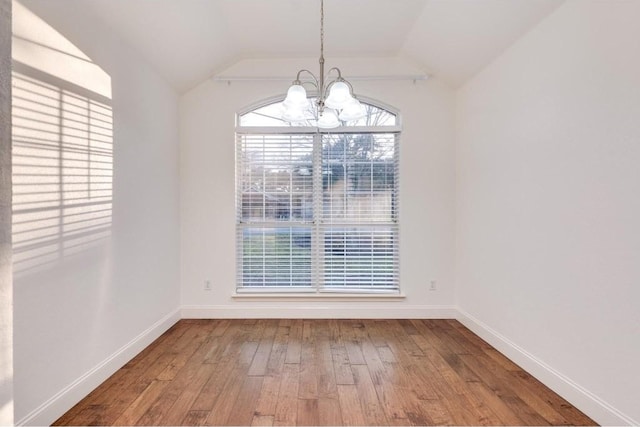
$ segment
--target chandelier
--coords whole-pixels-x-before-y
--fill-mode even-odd
[[[325,76],[324,67],[324,0],[321,0],[320,9],[320,54],[319,63],[320,69],[318,77],[308,70],[304,69],[298,71],[296,78],[288,90],[287,95],[282,104],[283,108],[282,120],[289,122],[306,122],[310,110],[319,128],[335,128],[343,122],[358,120],[366,116],[366,108],[354,97],[352,85],[342,77],[340,69],[336,67],[331,68]],[[317,92],[315,99],[308,99],[306,89],[302,86],[306,84],[313,86]],[[338,75],[331,78],[333,72]],[[301,81],[303,75],[307,78]]]

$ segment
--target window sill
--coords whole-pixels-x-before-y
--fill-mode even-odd
[[[287,300],[298,301],[372,301],[394,301],[406,299],[406,295],[395,292],[364,293],[358,292],[267,292],[245,291],[240,291],[231,295],[232,299],[243,300],[268,300],[272,301],[279,300],[283,301]]]

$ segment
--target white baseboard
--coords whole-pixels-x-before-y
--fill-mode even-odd
[[[457,319],[464,325],[544,384],[601,425],[640,425],[640,423],[627,416],[562,374],[511,341],[490,327],[459,308],[457,310],[458,315]]]
[[[50,425],[114,373],[166,331],[180,319],[180,311],[178,308],[155,323],[95,367],[70,384],[22,419],[15,423],[19,426],[26,425]]]
[[[311,304],[298,304],[294,307],[289,303],[288,305],[276,306],[271,305],[263,307],[253,306],[249,308],[245,307],[231,307],[227,305],[213,305],[199,306],[191,305],[181,307],[182,318],[193,319],[209,318],[213,319],[230,318],[295,318],[318,319],[326,318],[343,319],[387,318],[392,319],[452,319],[456,318],[457,312],[454,306],[444,305],[421,305],[397,307],[373,307],[361,306],[340,307]]]

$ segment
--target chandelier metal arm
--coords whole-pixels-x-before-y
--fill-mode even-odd
[[[344,80],[341,74],[341,72],[339,68],[337,67],[333,67],[327,72],[327,76],[329,76],[330,75],[332,71],[336,71],[338,75],[336,79],[336,81],[342,81]]]
[[[347,84],[349,88],[351,94],[353,97],[353,87],[350,82],[349,82],[342,77],[341,70],[337,67],[332,67],[327,73],[325,78],[328,79],[332,72],[334,71],[337,73],[337,77],[329,82],[323,89],[323,98],[326,98],[332,85],[337,82],[343,82]]]
[[[295,84],[299,84],[301,85],[305,83],[312,84],[319,92],[321,91],[320,87],[320,83],[314,74],[310,71],[306,69],[302,69],[297,72],[296,80],[292,83]],[[301,79],[301,75],[302,73],[306,73],[311,77],[312,81],[307,80],[303,81]]]

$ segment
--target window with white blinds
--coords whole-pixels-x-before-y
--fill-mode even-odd
[[[367,103],[368,117],[357,122],[349,123],[328,133],[319,133],[315,127],[298,124],[292,127],[278,119],[279,102],[257,108],[239,116],[236,145],[237,245],[238,291],[359,292],[396,292],[399,288],[398,196],[399,156],[399,129],[397,114]]]
[[[239,256],[242,267],[240,271],[241,287],[312,287],[311,234],[313,219],[313,190],[312,161],[314,140],[312,135],[238,135],[238,216],[239,220],[238,235],[240,252]]]
[[[327,134],[322,136],[322,172],[323,180],[322,193],[323,201],[321,227],[322,245],[322,284],[324,288],[393,289],[398,288],[397,277],[397,178],[398,163],[396,133]]]

